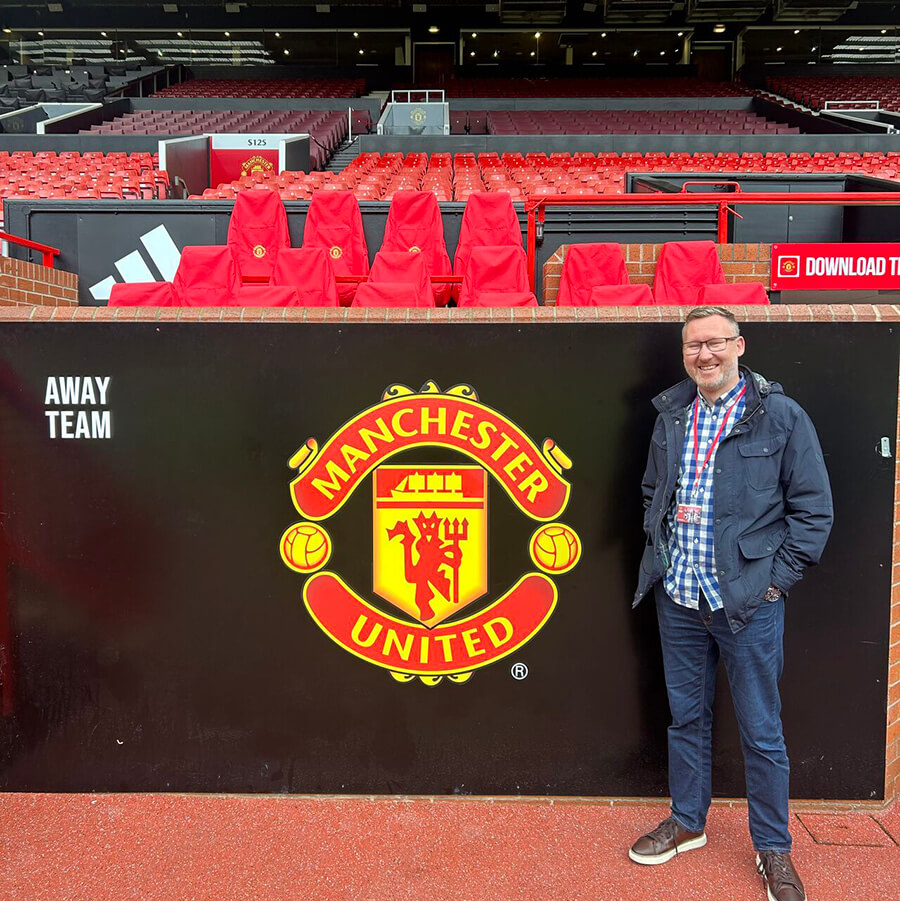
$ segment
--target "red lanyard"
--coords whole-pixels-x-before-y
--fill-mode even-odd
[[[728,418],[735,407],[747,391],[746,384],[725,412],[718,430],[706,454],[701,467],[699,463],[698,440],[698,424],[699,398],[695,398],[693,424],[693,430],[695,470],[694,483],[698,480],[708,464],[713,453],[719,442]]]

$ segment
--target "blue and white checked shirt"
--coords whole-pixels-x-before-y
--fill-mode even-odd
[[[728,416],[726,424],[705,468],[695,479],[696,469],[703,464],[706,453],[712,445],[726,412],[747,385],[743,374],[736,386],[710,406],[698,389],[697,416],[697,438],[699,446],[695,464],[693,424],[695,404],[688,406],[686,416],[686,431],[675,497],[667,516],[670,565],[664,577],[665,591],[677,604],[699,610],[699,593],[701,589],[713,611],[723,608],[716,570],[713,521],[713,475],[718,446],[744,414],[746,393],[738,401]],[[700,525],[676,522],[676,508],[681,504],[701,507]]]

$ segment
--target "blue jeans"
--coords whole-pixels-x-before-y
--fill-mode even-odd
[[[658,583],[655,592],[667,690],[672,719],[668,732],[669,777],[673,816],[690,832],[703,832],[711,799],[712,715],[717,666],[720,656],[724,659],[743,749],[751,837],[756,851],[791,852],[792,841],[788,826],[789,766],[780,719],[781,703],[778,687],[783,665],[784,598],[760,604],[747,626],[733,634],[722,610],[713,612],[701,593],[699,612],[674,603]]]

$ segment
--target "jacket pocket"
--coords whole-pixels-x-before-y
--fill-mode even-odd
[[[780,452],[784,443],[784,435],[772,435],[768,437],[741,444],[738,449],[742,458],[748,484],[753,488],[759,490],[765,490],[773,488],[778,484],[780,476],[781,456]]]
[[[784,541],[788,530],[784,524],[780,523],[776,526],[765,528],[738,538],[738,543],[741,554],[744,558],[749,560],[760,559],[773,556]]]

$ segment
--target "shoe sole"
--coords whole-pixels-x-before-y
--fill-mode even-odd
[[[767,878],[763,874],[763,879],[767,894],[768,901],[779,901],[772,893],[769,886]],[[760,857],[757,853],[756,858],[757,871],[759,871],[760,862]],[[809,898],[804,889],[804,901],[809,901]]]
[[[659,865],[667,862],[677,855],[682,854],[688,851],[701,848],[707,844],[707,835],[704,833],[698,837],[685,841],[676,847],[657,855],[640,855],[635,853],[633,849],[629,849],[628,854],[631,860],[639,864],[646,865]]]

